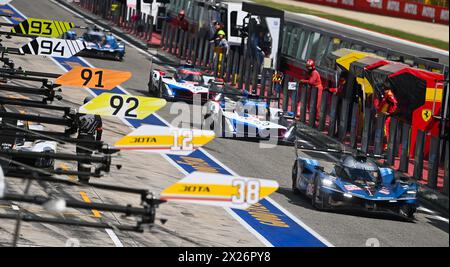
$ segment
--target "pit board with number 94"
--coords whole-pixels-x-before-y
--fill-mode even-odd
[[[22,53],[36,55],[48,56],[62,58],[69,58],[75,55],[86,48],[86,44],[80,40],[72,40],[58,39],[52,38],[38,37],[22,47],[20,50]]]

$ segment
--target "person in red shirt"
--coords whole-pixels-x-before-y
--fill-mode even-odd
[[[320,75],[316,68],[314,60],[310,59],[309,58],[306,62],[306,67],[308,74],[308,79],[304,79],[300,80],[300,83],[305,83],[309,85],[311,87],[316,87],[318,88],[317,109],[317,116],[319,115],[320,107],[321,100],[322,96],[323,87]],[[309,111],[309,104],[307,107]]]
[[[389,128],[392,114],[396,111],[398,106],[398,102],[393,92],[389,87],[384,87],[386,88],[380,100],[378,97],[374,97],[374,106],[377,112],[376,116],[377,118],[380,114],[384,114],[386,116],[385,125],[385,139],[389,141],[389,133],[390,135]],[[388,148],[387,147],[387,141],[385,145],[384,144],[384,149]]]
[[[312,87],[316,87],[318,88],[320,92],[324,89],[323,88],[319,72],[316,69],[314,60],[310,59],[308,59],[306,63],[306,68],[308,72],[309,77],[306,79],[301,80],[301,83],[306,83],[310,85]]]

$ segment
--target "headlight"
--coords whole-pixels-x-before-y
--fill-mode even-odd
[[[329,187],[333,185],[333,181],[329,179],[324,179],[323,178],[322,183],[324,186],[328,186]]]
[[[406,193],[411,195],[415,195],[418,193],[414,190],[409,190],[407,191],[406,192]]]
[[[353,196],[352,195],[348,193],[344,193],[344,195],[343,193],[344,197],[348,198],[352,198]]]
[[[169,87],[167,84],[164,84],[165,87],[167,91],[167,93],[169,96],[173,96],[173,92]]]

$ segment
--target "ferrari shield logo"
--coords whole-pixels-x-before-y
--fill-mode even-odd
[[[431,119],[432,115],[432,111],[429,109],[423,109],[422,112],[422,117],[425,122],[427,122]]]

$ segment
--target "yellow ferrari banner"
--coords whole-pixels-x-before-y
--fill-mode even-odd
[[[104,116],[114,116],[122,118],[143,119],[147,117],[153,113],[166,105],[166,100],[158,98],[154,98],[137,96],[133,96],[121,94],[103,93],[81,107],[78,112],[86,114],[92,114]]]
[[[132,73],[128,72],[94,68],[74,67],[72,70],[64,74],[57,79],[54,83],[66,86],[75,86],[84,87],[107,90],[111,90],[117,86],[128,80],[132,77]]]
[[[28,18],[28,19],[13,27],[11,30],[12,33],[19,33],[27,35],[56,38],[61,36],[75,26],[74,23],[65,22],[52,20],[39,19],[35,18]]]

